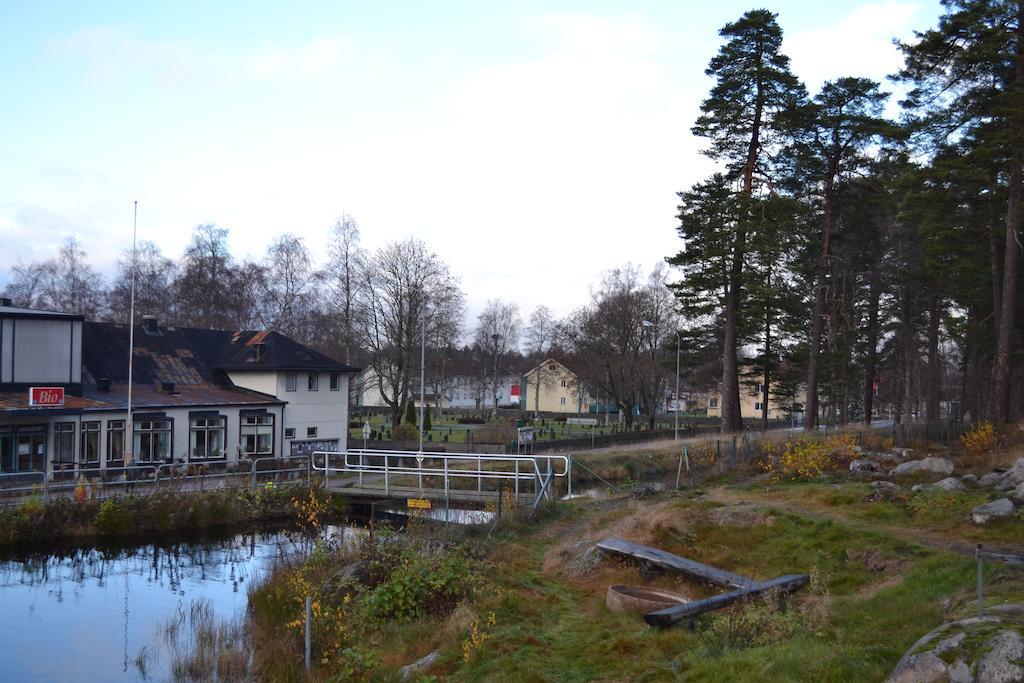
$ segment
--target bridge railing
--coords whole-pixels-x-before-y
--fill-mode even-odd
[[[332,475],[356,475],[358,485],[382,486],[383,495],[390,495],[392,487],[412,478],[416,479],[416,489],[424,489],[424,480],[437,479],[446,493],[469,490],[463,484],[475,479],[477,492],[492,491],[494,486],[510,486],[517,499],[526,488],[532,497],[535,509],[545,497],[553,496],[553,482],[560,478],[569,478],[571,467],[571,456],[546,454],[529,456],[510,455],[423,452],[413,451],[388,451],[373,449],[352,449],[341,453],[317,452],[313,454],[312,463],[314,471],[322,471],[328,484]]]

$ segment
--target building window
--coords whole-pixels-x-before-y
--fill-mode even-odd
[[[133,450],[133,459],[137,462],[157,462],[169,460],[171,456],[171,420],[142,420],[134,423]]]
[[[308,375],[307,385],[308,387],[308,391],[313,392],[318,391],[318,373],[310,372]]]
[[[754,407],[755,411],[761,411],[762,409],[762,403],[760,402],[755,402]]]
[[[96,421],[83,422],[81,426],[81,452],[80,456],[82,464],[89,465],[98,466],[99,462],[100,422]]]
[[[295,439],[295,428],[291,427],[292,428],[285,428],[284,433],[285,439]]]
[[[560,403],[561,405],[565,405],[566,403],[566,399],[565,397],[561,397],[560,399]]]
[[[285,391],[289,392],[293,392],[297,390],[297,373],[293,372],[287,372],[285,375]]]
[[[717,408],[718,406],[718,399],[716,398],[710,398],[709,401],[709,408]]]
[[[241,436],[240,441],[243,456],[273,455],[274,415],[252,415],[243,417],[241,423]]]
[[[316,438],[318,429],[315,425],[311,427],[307,427],[306,434],[307,438]]]
[[[330,391],[340,391],[340,373],[333,372],[329,374],[330,387]]]
[[[764,385],[760,383],[756,385],[756,393],[761,394],[764,392]]]
[[[107,465],[114,463],[123,463],[124,459],[125,437],[125,420],[108,420],[107,425],[107,442],[106,459]]]
[[[554,364],[549,364],[549,371],[554,372],[556,369],[556,365]]]
[[[563,379],[562,379],[560,383],[560,385],[561,387],[566,388],[567,386],[567,380]]]
[[[54,428],[55,437],[54,444],[54,464],[74,464],[74,442],[75,424],[71,422],[65,423],[55,423]]]
[[[190,445],[189,456],[190,460],[220,459],[225,457],[225,417],[220,416],[216,417],[190,419]]]

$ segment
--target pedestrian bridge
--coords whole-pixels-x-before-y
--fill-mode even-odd
[[[330,490],[354,497],[377,498],[407,497],[447,502],[494,502],[509,505],[529,505],[535,511],[544,500],[555,500],[556,480],[564,478],[568,482],[571,469],[571,457],[564,455],[508,455],[353,449],[342,453],[316,452],[312,458],[313,471],[322,473],[326,485]]]

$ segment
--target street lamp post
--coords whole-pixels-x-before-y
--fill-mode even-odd
[[[419,426],[419,453],[423,452],[424,407],[425,399],[425,348],[426,316],[424,311],[421,320],[421,361],[420,384]]]
[[[676,378],[675,387],[674,436],[674,440],[678,440],[679,422],[680,398],[679,392],[680,374],[680,357],[681,331],[677,330]]]

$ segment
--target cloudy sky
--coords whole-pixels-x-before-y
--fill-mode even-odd
[[[0,5],[0,289],[13,263],[48,258],[68,235],[75,235],[104,275],[131,241],[132,200],[140,204],[139,238],[153,240],[170,256],[179,255],[195,224],[215,223],[230,229],[234,255],[259,257],[273,234],[299,233],[321,260],[329,227],[343,211],[359,220],[368,249],[412,234],[428,243],[460,277],[473,315],[489,297],[516,301],[526,315],[540,302],[562,315],[583,302],[602,271],[633,261],[646,269],[680,247],[675,231],[676,194],[711,170],[689,128],[711,83],[702,72],[719,45],[717,30],[752,6],[727,0],[708,2],[347,2],[39,2]],[[774,2],[794,70],[814,91],[824,80],[847,74],[882,79],[900,64],[891,40],[934,25],[940,10],[939,1],[862,3]]]

